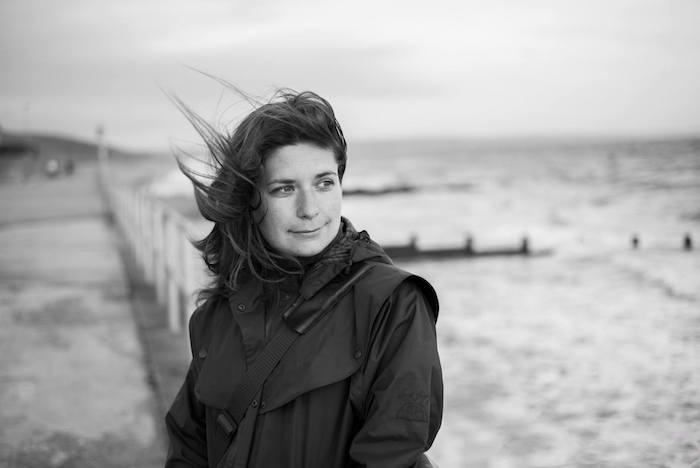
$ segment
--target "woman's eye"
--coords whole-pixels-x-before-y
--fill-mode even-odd
[[[335,181],[331,179],[324,179],[319,182],[319,187],[323,189],[328,189],[335,185]]]
[[[282,195],[291,193],[294,191],[294,187],[291,185],[282,185],[284,186],[280,186],[273,188],[272,193]]]

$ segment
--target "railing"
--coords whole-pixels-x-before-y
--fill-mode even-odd
[[[143,189],[136,189],[129,187],[119,187],[107,184],[106,193],[115,221],[123,232],[129,247],[147,282],[154,285],[158,302],[166,307],[167,311],[169,329],[177,333],[185,328],[191,314],[194,310],[196,291],[206,284],[207,276],[201,257],[189,240],[194,237],[197,230],[194,224],[177,212],[149,194]]]

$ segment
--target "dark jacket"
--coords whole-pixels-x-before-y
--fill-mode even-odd
[[[304,276],[297,293],[310,297],[322,290],[327,283],[347,271],[350,264],[364,263],[373,265],[371,270],[307,333],[298,338],[271,374],[231,440],[217,423],[217,417],[228,402],[244,371],[255,359],[277,326],[285,326],[278,317],[292,295],[282,287],[278,302],[266,305],[262,287],[257,281],[250,281],[229,298],[221,298],[196,311],[190,322],[190,338],[193,358],[184,383],[166,417],[171,443],[166,467],[216,466],[231,443],[235,445],[237,463],[251,467],[410,467],[432,443],[440,425],[442,413],[442,378],[435,333],[438,304],[434,290],[426,281],[393,266],[381,249],[364,233],[357,234],[350,226],[343,244],[347,255],[339,262],[337,254],[318,262]]]

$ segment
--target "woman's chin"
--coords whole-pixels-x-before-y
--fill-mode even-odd
[[[334,226],[333,223],[327,223],[318,230],[309,232],[288,232],[286,243],[283,250],[287,253],[297,257],[310,257],[320,253],[332,242],[336,235],[338,230],[338,226]]]

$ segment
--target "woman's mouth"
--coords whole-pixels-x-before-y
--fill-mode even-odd
[[[307,230],[290,230],[291,233],[299,235],[311,235],[315,234],[319,232],[321,228],[319,226],[319,228]]]
[[[329,223],[325,223],[325,224],[316,228],[309,229],[305,228],[297,229],[291,229],[288,231],[295,235],[304,236],[312,236],[317,234]]]

